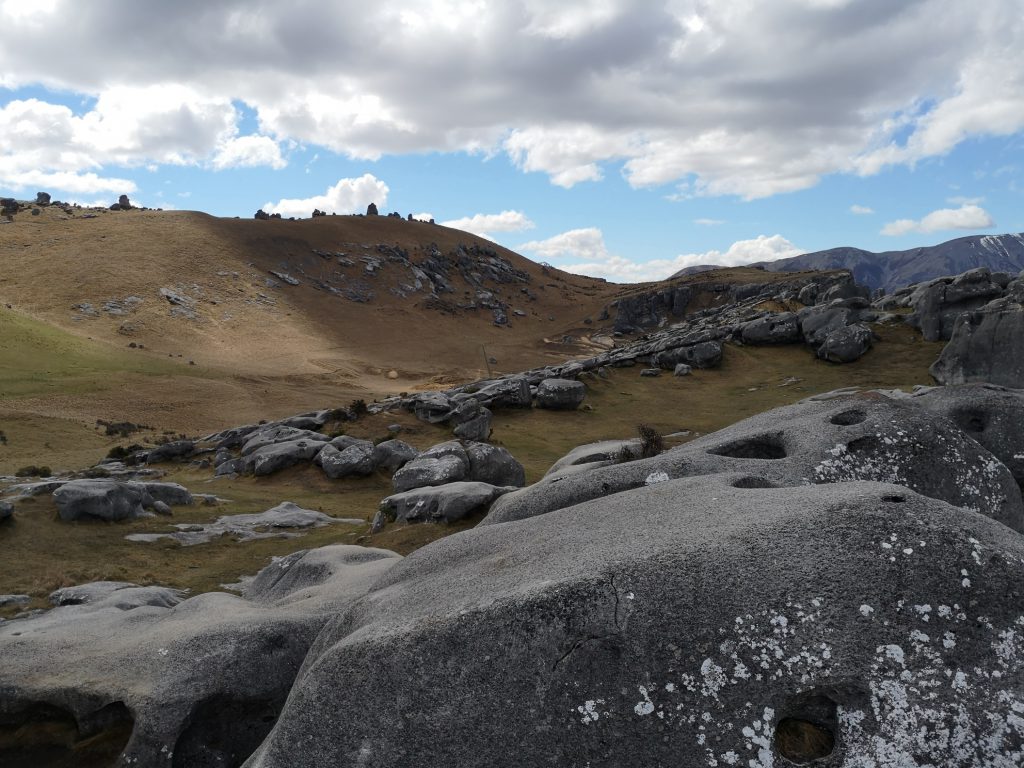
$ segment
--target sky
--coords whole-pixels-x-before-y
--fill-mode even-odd
[[[0,195],[32,200],[38,190],[72,203],[108,205],[125,193],[138,205],[250,218],[257,209],[305,218],[316,208],[341,214],[363,212],[369,204],[473,231],[538,261],[618,282],[660,279],[695,263],[739,264],[847,245],[880,252],[933,244],[968,234],[1021,232],[1024,219],[1024,0],[586,0],[323,2],[100,0],[0,0]]]

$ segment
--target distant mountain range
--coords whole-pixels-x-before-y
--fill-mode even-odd
[[[1024,233],[997,235],[978,235],[959,238],[937,245],[904,250],[876,253],[850,247],[839,247],[770,262],[758,262],[747,266],[759,266],[771,271],[791,272],[796,271],[846,269],[852,272],[856,281],[873,289],[882,288],[889,292],[904,286],[945,275],[955,275],[977,267],[986,267],[995,272],[1017,273],[1024,269]],[[684,269],[674,274],[672,278],[720,268],[712,265],[702,265]]]

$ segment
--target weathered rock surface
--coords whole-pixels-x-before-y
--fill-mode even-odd
[[[744,324],[740,328],[740,337],[744,343],[757,345],[764,344],[779,344],[798,343],[802,338],[798,316],[792,312],[782,312],[766,316]]]
[[[858,323],[845,326],[830,332],[826,337],[816,353],[819,358],[836,363],[847,363],[855,361],[861,357],[871,348],[874,336],[871,330],[867,326]]]
[[[492,412],[474,399],[470,398],[457,406],[452,412],[451,421],[454,426],[453,433],[459,439],[475,441],[485,441],[491,436]]]
[[[204,594],[170,606],[142,598],[131,584],[107,592],[108,597],[54,609],[37,617],[0,623],[0,765],[88,765],[100,754],[110,755],[104,763],[124,765],[209,768],[241,764],[270,730],[310,644],[328,617],[341,611],[401,558],[384,550],[338,545],[292,555],[267,567],[245,587],[246,598],[220,593]],[[22,724],[27,726],[21,736],[8,737]],[[67,724],[75,737],[65,742]]]
[[[897,483],[923,494],[991,517],[1018,531],[1024,530],[1024,503],[1011,471],[952,422],[943,420],[906,397],[889,397],[876,391],[851,396],[807,401],[760,414],[651,458],[596,468],[525,488],[497,499],[482,525],[531,517],[580,502],[640,487],[652,473],[665,472],[670,478],[726,472],[747,472],[759,483],[775,486],[790,486],[872,480]]]
[[[187,457],[191,455],[195,450],[195,442],[190,440],[182,440],[178,441],[172,441],[156,447],[148,452],[146,460],[147,464],[159,463]]]
[[[1005,287],[992,281],[991,272],[986,268],[976,268],[952,278],[939,278],[916,286],[909,299],[913,312],[908,318],[909,323],[920,330],[927,341],[949,340],[958,319],[963,313],[978,309],[993,299],[1002,296]]]
[[[555,410],[573,410],[579,407],[585,398],[586,388],[582,382],[569,379],[543,379],[538,386],[536,396],[536,403],[539,408]]]
[[[95,479],[97,480],[76,480],[64,483],[52,493],[61,519],[65,521],[90,520],[118,521],[132,519],[144,514],[143,502],[145,498],[145,491],[136,485],[121,483],[116,481]]]
[[[469,469],[469,459],[463,446],[458,441],[449,441],[432,447],[407,463],[393,475],[392,481],[395,491],[399,493],[417,488],[440,485],[465,479]]]
[[[310,461],[317,455],[324,446],[326,441],[312,440],[305,438],[269,444],[256,449],[244,456],[244,470],[258,476],[270,475],[304,461]]]
[[[396,439],[380,442],[374,447],[373,458],[375,466],[379,469],[393,474],[397,470],[419,455],[419,451],[403,441]]]
[[[352,476],[365,476],[371,474],[376,468],[373,443],[369,441],[357,441],[340,450],[329,444],[324,446],[316,456],[316,461],[323,469],[328,478],[337,479]]]
[[[261,513],[221,516],[211,523],[203,525],[193,524],[178,524],[174,526],[178,531],[171,533],[141,533],[129,534],[125,538],[131,541],[149,543],[169,538],[185,547],[203,544],[225,535],[239,542],[267,538],[291,538],[301,535],[301,531],[333,524],[362,525],[365,521],[358,518],[335,518],[314,510],[305,509],[287,501]]]
[[[953,765],[1016,766],[1024,759],[1019,711],[1024,708],[1024,650],[1017,639],[1024,624],[1024,541],[993,520],[889,484],[862,482],[780,488],[753,487],[735,474],[658,482],[526,521],[478,528],[437,541],[406,558],[327,626],[312,648],[277,724],[247,764],[250,768],[351,765],[372,766],[423,765],[494,766],[549,765],[777,765],[828,756],[827,765]],[[798,735],[816,736],[800,754]]]
[[[486,483],[496,486],[513,486],[520,487],[525,485],[525,471],[521,463],[505,448],[478,442],[465,444],[465,452],[469,463],[467,475],[467,479]]]
[[[486,508],[496,498],[502,494],[514,490],[516,486],[497,486],[475,481],[458,481],[438,486],[419,488],[386,497],[380,504],[380,508],[387,517],[403,522],[428,522],[441,521],[449,523],[457,521]]]
[[[1024,389],[1024,306],[1019,304],[994,302],[997,306],[959,315],[956,319],[952,336],[937,360],[930,368],[930,373],[939,383],[948,385],[975,382],[984,382]]]

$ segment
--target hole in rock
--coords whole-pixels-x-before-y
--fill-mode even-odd
[[[830,422],[835,425],[844,426],[854,425],[865,421],[867,415],[864,411],[857,409],[850,409],[834,415],[831,417]]]
[[[0,714],[0,764],[6,768],[105,768],[114,765],[130,739],[134,722],[126,706],[121,702],[115,702],[104,707],[86,718],[79,724],[71,712],[49,704],[37,703],[11,713]]]
[[[989,414],[981,410],[973,408],[961,408],[953,411],[952,416],[953,421],[963,430],[970,433],[979,433],[984,432],[989,423]]]
[[[780,435],[761,435],[754,437],[740,439],[708,450],[709,454],[733,458],[778,460],[786,457],[787,453]]]
[[[783,758],[795,764],[807,764],[826,757],[832,754],[835,744],[834,736],[831,730],[815,723],[797,718],[784,718],[778,723],[775,733],[775,744],[778,751]]]
[[[880,498],[883,502],[896,503],[903,503],[907,501],[906,496],[898,494],[890,494],[888,495],[884,495]]]
[[[766,478],[755,476],[747,476],[739,478],[732,483],[732,487],[743,489],[755,489],[772,488],[777,487]]]
[[[854,454],[876,453],[881,450],[882,444],[880,440],[874,435],[868,435],[851,440],[847,445],[847,453]]]
[[[283,706],[283,700],[250,699],[237,700],[224,696],[214,696],[196,704],[173,750],[173,768],[237,768],[243,764],[270,732]]]
[[[774,745],[779,754],[789,762],[799,765],[808,764],[831,756],[836,746],[835,737],[837,726],[837,704],[828,696],[817,693],[802,696],[793,706],[787,708],[785,716],[781,718],[776,726],[774,738]]]

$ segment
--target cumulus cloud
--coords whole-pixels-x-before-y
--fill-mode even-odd
[[[570,272],[604,278],[616,282],[638,282],[664,279],[685,267],[710,264],[725,266],[736,266],[761,261],[772,261],[798,255],[804,252],[781,235],[765,236],[734,242],[726,251],[712,250],[701,253],[680,254],[670,259],[656,259],[640,262],[610,252],[606,245],[602,230],[593,227],[567,231],[544,240],[532,241],[520,245],[519,249],[541,260],[553,262],[560,268]]]
[[[512,210],[506,210],[496,214],[476,214],[470,217],[466,217],[440,222],[444,226],[471,232],[481,236],[490,238],[493,233],[506,232],[515,232],[531,229],[536,225],[523,212]]]
[[[928,214],[919,220],[901,219],[888,223],[882,228],[881,235],[898,236],[913,232],[920,233],[929,233],[947,230],[973,230],[991,228],[996,224],[988,212],[976,205],[963,205],[958,209],[939,209]]]
[[[850,212],[857,215],[869,215],[875,213],[874,209],[869,207],[857,204],[850,205]]]
[[[66,114],[53,123],[41,110],[27,117],[29,130],[54,138],[36,171],[98,171],[106,164],[264,162],[274,167],[279,160],[265,139],[324,147],[353,158],[431,151],[505,152],[523,172],[541,172],[564,188],[620,172],[635,187],[684,182],[689,194],[762,197],[814,186],[823,175],[840,172],[869,173],[942,155],[970,137],[1014,134],[1024,126],[1024,22],[1018,0],[993,0],[974,4],[927,0],[899,3],[813,1],[600,0],[562,5],[530,0],[485,5],[478,0],[397,0],[384,4],[246,1],[164,4],[154,25],[148,5],[101,0],[72,4],[70,0],[4,1],[0,39],[0,86],[39,85],[95,98],[96,120]],[[255,112],[259,134],[240,146],[239,102]],[[76,119],[88,123],[64,135]]]
[[[386,205],[389,189],[388,184],[368,173],[358,178],[343,178],[326,190],[325,194],[299,199],[282,199],[276,203],[266,202],[262,208],[269,213],[279,213],[285,217],[309,217],[314,209],[319,209],[328,213],[351,214],[365,211],[369,203],[376,203],[380,209]]]
[[[223,143],[217,150],[212,162],[213,167],[219,170],[227,168],[265,166],[280,169],[286,166],[278,144],[268,137],[254,135],[233,138]]]
[[[36,99],[14,100],[0,108],[0,134],[6,138],[0,149],[0,185],[18,188],[44,183],[53,191],[86,194],[108,191],[131,192],[135,185],[120,178],[107,178],[96,171],[106,166],[155,168],[162,164],[181,165],[209,163],[215,168],[262,165],[279,168],[285,164],[276,143],[266,136],[238,136],[236,107],[225,97],[210,97],[184,85],[163,84],[148,86],[118,86],[104,91],[90,108],[77,115],[71,108]]]

